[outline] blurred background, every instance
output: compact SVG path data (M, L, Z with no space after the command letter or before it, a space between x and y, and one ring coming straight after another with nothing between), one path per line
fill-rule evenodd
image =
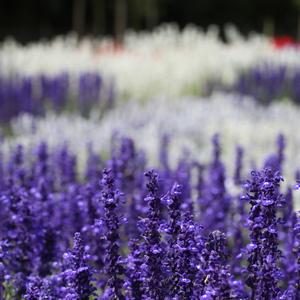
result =
M235 24L244 35L253 30L270 35L288 35L294 38L299 37L300 0L242 0L229 0L225 1L213 0L96 0L25 0L2 0L0 10L0 41L8 36L12 36L20 42L25 43L68 33L72 31L76 32L80 35L113 35L119 40L123 38L126 29L141 30L150 30L162 23L176 22L182 28L190 22L205 28L212 24L218 25L222 29L225 24L230 23Z
M0 9L0 134L3 138L2 151L7 157L11 148L20 143L32 149L44 139L52 148L66 143L77 156L82 170L88 154L86 147L91 141L96 152L108 155L116 132L121 136L128 136L134 140L139 148L145 149L150 162L157 165L162 135L170 136L175 146L171 148L170 160L176 163L184 149L201 160L207 161L211 146L208 141L216 133L220 133L224 150L224 159L229 168L233 168L232 158L238 144L248 150L246 166L262 165L267 155L272 152L278 134L283 133L288 145L287 163L291 178L298 167L294 160L299 157L300 138L294 128L300 127L300 0L175 0L9 0L1 0Z

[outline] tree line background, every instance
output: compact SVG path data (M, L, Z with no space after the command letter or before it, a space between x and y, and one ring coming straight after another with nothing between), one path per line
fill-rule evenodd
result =
M0 0L0 41L11 35L20 42L25 43L45 38L49 38L74 31L81 35L112 35L118 40L122 40L123 33L127 28L138 30L151 29L162 23L169 22L176 22L181 28L187 24L193 23L204 28L211 24L215 24L221 27L228 23L234 24L245 34L251 31L264 32L269 34L282 35L299 36L299 23L300 0L176 0Z

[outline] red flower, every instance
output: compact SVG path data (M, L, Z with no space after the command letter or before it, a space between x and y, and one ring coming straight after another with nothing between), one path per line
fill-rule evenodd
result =
M280 49L288 47L296 47L300 46L300 44L295 41L292 37L286 35L284 36L280 36L274 37L271 41L272 45L277 49Z

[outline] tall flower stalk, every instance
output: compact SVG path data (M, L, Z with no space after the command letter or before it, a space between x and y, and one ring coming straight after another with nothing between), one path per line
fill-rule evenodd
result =
M160 225L160 208L161 200L158 194L159 189L158 178L158 174L152 170L144 173L148 180L146 187L147 186L148 193L145 199L148 204L147 218L143 220L143 234L142 232L143 240L143 248L145 259L145 261L142 267L144 269L143 282L144 293L147 299L163 300L165 296L163 268L164 259L165 255L161 243L161 236L159 231Z
M175 183L172 188L169 194L166 198L166 202L168 207L169 217L169 222L167 226L166 231L169 236L167 243L168 249L167 262L167 266L169 270L169 274L171 274L168 279L168 283L169 291L172 295L174 292L178 283L177 268L176 264L178 253L176 248L176 244L178 241L178 237L180 232L181 226L181 213L182 195L181 186Z
M231 290L230 279L231 275L228 269L227 263L228 255L228 248L225 234L217 230L210 233L205 243L204 248L201 254L201 258L204 263L202 266L203 270L204 279L203 283L204 287L203 294L201 299L231 299Z
M248 253L248 277L246 283L251 289L251 299L274 299L278 296L280 291L279 286L279 269L278 264L281 253L279 249L278 230L278 219L276 214L277 208L281 206L282 202L282 196L279 191L280 183L283 180L279 173L269 169L265 169L261 172L251 172L252 178L245 184L246 196L251 207L250 210L248 222L250 242L247 247Z
M105 262L106 264L105 273L106 271L107 277L108 299L116 299L120 300L125 299L123 292L123 286L124 282L123 278L124 272L124 268L121 262L121 257L119 253L119 234L120 220L117 214L117 208L120 200L121 194L118 190L115 189L114 180L111 170L104 169L103 176L101 181L102 189L102 194L101 198L104 205L104 221L106 228L105 236L107 241Z
M65 298L69 299L88 300L90 296L94 296L95 287L93 285L93 274L91 269L88 265L86 261L86 255L83 244L81 238L80 233L75 233L74 238L74 244L73 249L65 253L63 257L64 259L64 270L62 276L66 282L67 288L66 287L67 292Z

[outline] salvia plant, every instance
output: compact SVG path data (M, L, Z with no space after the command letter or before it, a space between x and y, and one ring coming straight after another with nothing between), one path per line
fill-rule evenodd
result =
M241 71L235 82L229 86L214 79L207 84L207 93L213 92L216 90L222 90L228 92L232 92L244 95L252 96L258 103L266 105L270 104L275 101L286 99L292 100L294 103L299 104L300 100L300 72L298 67L290 68L286 65L282 64L271 64L266 62L257 66Z
M51 76L42 74L29 76L20 75L12 76L0 76L0 122L3 123L7 122L12 118L24 113L35 115L43 115L50 109L56 112L67 111L78 111L85 115L87 115L95 105L106 109L112 106L114 99L114 87L112 83L105 81L99 73L86 72L78 75L63 73Z
M211 299L216 300L239 299L259 300L278 299L300 299L300 218L294 207L294 187L299 188L299 183L282 186L285 143L284 137L279 135L277 148L266 160L263 166L249 172L245 171L243 159L244 148L237 147L234 172L228 172L223 164L220 137L216 134L212 140L212 157L209 163L203 163L184 153L175 166L168 163L168 137L163 137L160 158L161 164L150 170L143 154L129 138L116 138L109 157L101 157L89 146L85 171L80 173L77 168L77 157L66 145L51 148L44 142L32 150L20 145L11 150L10 155L1 155L0 202L0 299L32 300L49 299L89 300L94 299L156 300L167 299Z

